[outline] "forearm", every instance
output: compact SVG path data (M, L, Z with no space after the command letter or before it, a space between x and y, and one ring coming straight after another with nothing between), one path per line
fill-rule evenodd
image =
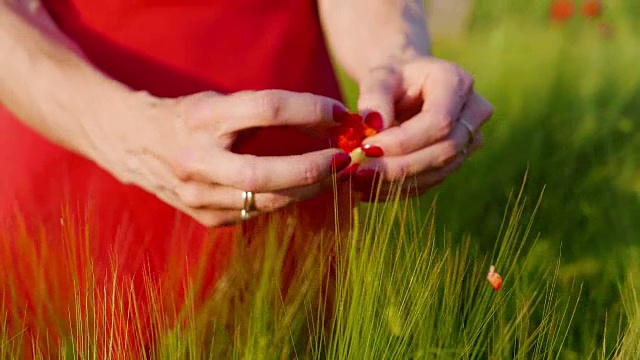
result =
M103 156L98 149L101 145L101 127L118 126L116 118L106 119L102 114L104 110L127 106L131 91L121 84L106 77L85 60L78 48L55 27L45 11L31 13L7 1L0 1L0 73L0 102L17 116L24 123L51 140L74 151L96 160Z
M429 56L431 46L422 1L418 0L321 0L319 7L328 40L338 60L348 73L357 80L370 69L392 62L401 61L418 56Z

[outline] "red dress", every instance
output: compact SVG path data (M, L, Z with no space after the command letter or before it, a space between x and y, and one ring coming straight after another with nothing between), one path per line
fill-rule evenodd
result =
M220 272L233 247L233 228L223 228L209 231L147 193L133 186L122 185L91 162L49 142L24 126L0 107L0 220L5 231L0 234L0 288L17 280L23 287L18 299L27 303L31 316L47 318L38 309L43 301L54 301L63 313L73 296L63 284L72 287L69 273L73 267L87 267L90 261L97 278L113 270L113 255L118 258L117 274L138 280L143 269L157 279L169 270L176 272L185 267L206 252L208 281L213 282ZM93 63L105 73L135 89L144 90L161 97L174 97L209 90L227 93L250 89L283 89L308 92L338 98L340 93L323 37L316 2L309 0L107 0L44 0L44 4L60 28L81 47ZM325 141L312 140L292 130L260 130L245 134L237 146L237 151L264 155L296 154L326 147ZM331 194L302 205L320 223L325 219L333 219ZM76 239L76 243L69 246L69 239Z

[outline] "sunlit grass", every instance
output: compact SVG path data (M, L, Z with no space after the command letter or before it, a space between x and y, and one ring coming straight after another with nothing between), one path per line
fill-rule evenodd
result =
M627 314L620 301L619 285L630 274L639 275L637 265L640 235L640 194L638 184L640 177L640 135L638 124L640 113L640 72L635 64L640 56L640 36L635 26L638 22L619 12L624 0L606 7L610 12L601 20L611 27L611 33L602 33L599 22L578 18L563 26L507 13L493 23L476 24L477 29L464 40L443 42L439 48L440 54L461 63L476 76L478 89L495 105L496 112L485 133L485 147L457 174L431 195L439 197L437 223L448 228L458 238L467 233L487 251L493 246L493 232L501 221L501 207L509 188L528 171L530 184L524 192L531 197L544 186L545 196L532 230L541 237L530 251L562 260L558 275L557 291L565 293L576 284L582 284L582 296L572 330L564 343L575 357L611 355L615 346L620 328L626 326Z
M363 207L355 212L355 225L345 239L333 240L329 237L296 244L284 239L294 239L296 228L277 221L265 224L266 232L238 250L229 271L218 281L216 289L201 303L196 304L196 284L185 284L186 300L177 308L168 308L159 284L148 279L144 293L135 293L133 283L119 281L116 273L102 288L93 288L97 283L90 266L86 269L87 288L77 287L68 306L69 322L56 327L41 323L22 332L19 321L10 329L2 322L3 355L10 359L21 353L45 357L55 354L69 358L292 358L430 358L436 356L472 358L504 357L511 353L522 358L560 353L580 292L564 300L554 292L558 269L556 261L540 266L521 250L530 239L530 220L521 218L527 205L520 191L511 201L493 254L483 254L468 241L456 241L434 224L435 202L424 215L417 204L402 199L400 192L395 201ZM486 281L489 264L496 264L505 281L503 290L495 292ZM292 248L298 260L289 279L285 276ZM140 303L151 304L142 314ZM71 236L64 241L76 242L81 239ZM529 204L534 210L540 203Z
M229 268L210 290L197 283L206 261L194 265L184 283L177 273L152 281L143 274L144 290L135 292L134 279L119 276L116 257L110 274L97 273L91 261L92 237L80 214L67 214L63 244L48 244L46 231L33 237L18 226L16 233L0 233L0 356L0 360L27 357L99 358L368 359L429 359L433 358L522 359L640 359L640 243L640 179L638 118L640 114L640 42L631 1L612 1L603 19L612 32L603 32L598 22L577 18L564 25L550 23L546 17L546 1L478 0L471 33L465 38L436 41L436 53L461 64L475 75L478 90L494 104L496 112L485 131L485 147L440 187L421 199L406 202L399 193L394 201L357 207L350 232L309 233L288 218L265 219L264 232L247 239L240 238ZM486 273L492 263L504 279L503 289L495 293L486 281ZM355 103L355 88L347 83L349 104ZM526 176L526 187L514 189Z

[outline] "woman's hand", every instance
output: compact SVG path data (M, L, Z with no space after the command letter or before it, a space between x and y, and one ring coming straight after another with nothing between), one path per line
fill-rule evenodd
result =
M329 149L296 156L274 157L259 157L234 153L231 148L241 130L260 127L287 126L328 137L328 128L337 125L333 120L333 112L347 111L338 101L320 96L282 91L255 91L224 95L212 92L201 93L176 99L160 99L145 93L138 93L102 73L86 60L80 49L57 28L48 14L37 6L24 7L19 3L0 0L0 54L11 56L0 56L0 102L10 110L25 124L52 141L94 161L121 181L139 186L207 226L228 224L241 220L244 206L243 192L256 192L252 199L257 211L264 212L281 208L293 202L311 198L333 185L332 170L338 171L351 163L348 155L336 149Z
M420 56L407 61L392 63L372 68L362 76L360 83L359 111L371 113L367 118L369 124L383 131L365 140L365 144L378 145L384 152L384 156L366 163L355 176L355 188L363 192L366 198L373 194L381 181L379 199L387 199L392 187L389 182L403 180L403 188L412 195L420 195L441 182L461 166L462 162L482 143L481 127L492 115L492 106L474 91L472 76L457 65L432 57Z
M380 132L364 141L371 146L376 145L385 153L383 157L372 160L361 167L355 177L355 187L368 197L374 187L374 179L382 180L380 199L389 197L390 181L405 180L403 187L413 195L421 194L442 181L460 166L462 162L481 142L480 128L493 112L491 106L473 90L473 78L458 66L431 56L431 42L427 28L423 0L398 0L394 1L376 0L319 0L320 12L327 36L338 61L349 75L358 83L360 88L359 111L366 115L365 121Z
M123 182L137 185L156 195L165 202L188 214L205 226L219 226L240 221L244 203L243 192L254 192L255 211L266 212L279 209L291 203L311 198L333 186L332 172L345 168L350 162L349 156L337 149L328 149L295 156L265 157L238 154L231 151L237 136L243 130L260 127L289 126L324 137L337 124L333 119L334 112L346 111L342 105L333 99L309 94L275 90L241 92L226 96L212 92L201 93L176 99L158 99L142 93L138 102L139 116L133 116L115 132L104 127L88 133L104 135L91 137L98 154L107 154L101 163Z

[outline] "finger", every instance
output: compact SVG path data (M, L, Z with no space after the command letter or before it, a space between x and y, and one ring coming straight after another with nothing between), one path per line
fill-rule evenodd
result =
M245 201L243 191L234 188L199 182L188 182L183 184L176 189L176 194L183 204L190 208L201 209L236 210L237 213L245 207ZM282 190L277 192L257 193L253 193L253 210L260 212L270 212L283 208L292 204L310 199L329 189L333 184L332 179L326 179L320 183L292 189Z
M358 106L359 112L366 114L376 112L381 115L382 124L368 124L378 131L388 128L394 121L394 102L400 88L401 77L397 71L389 67L378 67L369 72L368 76L360 84L359 88L360 92L358 100Z
M443 168L453 161L458 155L462 147L459 142L464 144L466 140L466 129L462 128L455 132L453 136L436 144L406 155L396 156L386 156L368 161L365 167L376 169L384 174L384 181L399 181L426 171L434 171Z
M458 146L458 148L464 152L470 152L473 146L478 147L476 136L481 137L478 139L482 140L480 133L481 126L489 120L493 112L492 106L482 97L475 93L465 106L461 114L457 125L453 135L454 140ZM466 129L466 135L462 135L462 128ZM462 145L463 141L465 141L466 145Z
M333 172L338 172L347 167L351 161L349 155L337 149L327 149L299 155L287 156L267 156L263 157L225 152L220 152L216 154L192 153L184 156L180 163L174 166L174 171L182 181L198 181L219 184L232 187L243 191L264 192L271 192L286 189L307 186L319 183L330 177Z
M461 154L463 155L467 158L471 157L478 149L482 147L484 142L484 138L481 132L479 130L474 133L474 142L467 148L466 155L465 153Z
M475 92L465 105L463 110L458 120L463 120L470 126L472 131L475 132L483 126L491 117L493 113L493 107L487 100Z
M444 65L432 66L424 83L422 93L424 101L422 110L419 114L395 127L389 129L365 140L365 143L375 144L383 148L387 155L401 155L410 153L430 145L449 136L454 127L464 105L471 96L473 85L473 80L471 76L454 65L447 63Z
M181 200L175 190L165 187L155 192L155 195L161 200L189 216L205 227L215 227L233 224L241 220L241 215L240 211L234 210L226 210L203 208L195 208L188 206L183 202Z
M482 137L478 134L474 134L474 143L467 145L469 137L467 129L463 126L459 125L451 136L447 139L436 144L415 152L405 155L393 157L389 156L368 160L366 168L376 169L384 174L384 180L389 181L398 181L421 173L434 171L446 167L455 161L465 148L468 156L473 151L482 143Z
M401 187L403 191L411 196L417 196L422 194L443 181L460 167L465 159L470 157L476 150L482 146L483 140L482 134L479 131L474 134L474 141L468 148L466 153L458 152L454 158L447 164L441 168L432 169L413 175L409 174L401 177L397 177L392 180L388 180L394 174L385 174L382 166L378 165L374 165L369 162L366 167L359 171L355 178L354 185L355 189L370 197L376 195L381 199L388 199L389 197L398 196L398 188ZM372 176L369 174L361 181L360 175L375 169L378 173ZM372 178L379 181L371 181ZM377 191L379 186L379 195Z
M186 213L189 215L205 227L217 227L234 225L247 220L248 218L243 218L241 211L237 210L213 210L205 208L200 209L191 209ZM249 218L253 217L260 213L252 213L248 214Z
M435 172L428 172L415 177L412 182L406 182L402 189L405 196L414 197L422 196L430 190L442 183L461 167L464 161L464 156L461 155L454 160L451 164Z
M423 173L417 176L409 177L401 181L391 182L382 182L375 184L369 188L360 188L363 195L362 200L366 202L396 200L399 196L401 200L406 197L416 197L424 194L436 186L440 184L461 167L464 161L464 156L460 155L451 163L445 167L436 171Z
M225 96L215 94L196 97L192 100L186 100L192 102L185 116L187 124L192 128L210 128L212 123L224 130L223 133L232 133L240 130L258 127L279 126L298 126L314 128L326 128L336 126L333 115L337 111L349 111L338 101L331 98L309 93L301 93L282 90L263 90L261 91L244 91Z

